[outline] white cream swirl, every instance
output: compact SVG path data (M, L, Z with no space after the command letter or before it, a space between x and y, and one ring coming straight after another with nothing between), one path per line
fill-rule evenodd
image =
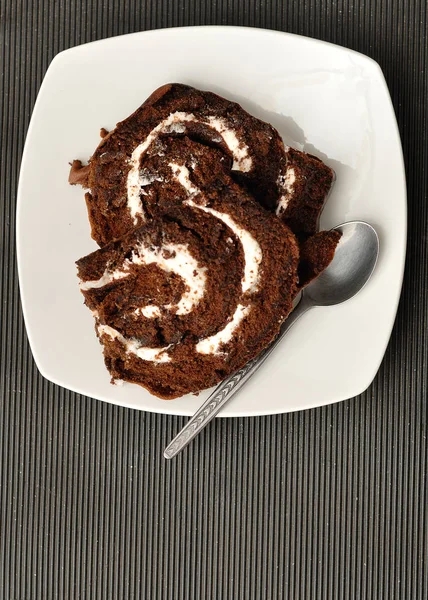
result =
M190 173L186 166L171 162L169 164L177 181L186 189L190 197L184 202L189 206L203 211L212 215L227 225L239 239L243 247L245 262L244 276L242 280L242 292L248 291L252 292L256 291L259 278L259 269L262 259L262 251L260 246L253 236L246 230L237 224L229 214L220 212L216 210L206 206L202 203L196 203L192 198L198 195L202 195L199 189L194 186L190 179Z
M154 263L161 269L169 273L174 273L181 277L186 285L186 290L177 305L168 304L164 307L168 310L174 310L179 315L190 313L203 296L205 292L206 278L206 267L200 267L197 261L191 254L187 245L179 244L164 244L157 248L149 247L140 243L133 252L130 259L126 259L120 268L113 271L107 269L99 279L81 282L79 287L83 291L103 287L117 280L129 277L132 265L149 265ZM149 305L138 310L143 314L147 312L146 317L159 316L153 305Z
M250 307L239 304L238 305L231 319L224 328L215 334L199 341L196 346L196 351L203 354L220 354L219 348L223 344L227 343L232 339L233 335L246 315L250 312Z
M132 272L130 268L134 265L146 265L155 264L161 269L168 273L175 273L183 280L186 286L186 290L176 305L169 304L164 306L163 310L174 311L178 315L184 315L190 313L199 302L204 295L206 284L206 267L200 267L197 260L190 253L187 245L167 243L157 248L149 247L141 243L137 247L132 254L130 259L126 259L120 268L113 271L106 270L99 279L83 282L79 285L82 291L101 288L113 282L130 276ZM114 328L103 325L98 325L99 334L106 334L115 339L119 339L124 345L126 350L145 360L157 362L169 362L169 356L165 353L169 347L154 349L141 346L134 340L128 340ZM161 308L151 304L134 310L134 314L141 314L147 318L161 317Z
M186 166L171 162L169 164L177 181L187 190L189 197L185 202L188 206L213 215L227 225L240 241L243 249L245 262L244 273L241 283L243 293L248 292L252 293L257 290L259 279L259 268L262 261L262 250L256 239L246 230L237 224L229 214L220 212L205 205L205 201L201 192L190 180L190 173ZM200 340L196 346L196 351L205 354L221 354L219 347L231 340L234 333L238 328L241 322L250 310L250 305L244 306L239 304L226 326L214 335ZM201 198L202 204L194 201L197 196Z
M143 142L136 147L132 153L130 160L131 167L127 177L127 205L135 226L138 222L138 217L145 219L140 197L142 187L147 185L154 180L148 182L146 176L141 173L141 158L155 140L163 133L173 133L180 134L186 132L186 123L191 122L200 123L209 127L217 132L233 156L233 170L247 172L252 168L252 160L250 156L248 147L243 140L239 140L234 130L225 118L213 117L204 118L197 117L193 114L178 111L171 114L154 128L148 135Z
M281 193L276 209L275 214L280 215L285 212L289 204L289 203L295 192L294 185L296 181L296 173L294 167L290 166L286 166L284 172L280 173L277 179L277 185Z
M145 347L138 343L138 341L134 339L126 338L115 329L107 325L98 324L97 329L100 336L105 335L109 336L110 338L119 340L125 348L127 353L131 353L143 360L152 362L161 363L171 362L170 356L166 352L171 346L171 345L161 348L153 348Z
M154 263L166 272L172 272L181 277L186 286L186 290L176 305L169 304L162 307L151 304L135 309L133 314L147 318L158 318L162 316L162 310L173 311L178 315L185 315L192 311L204 295L206 284L206 268L200 266L190 253L186 245L178 244L165 244L158 248L149 247L141 243L133 252L130 259L126 259L121 267L112 271L107 269L98 280L82 282L80 286L82 291L103 287L113 282L131 276L131 265L148 265ZM141 157L162 133L185 133L187 122L198 122L216 131L233 156L233 170L248 172L252 166L252 162L247 145L237 137L235 130L229 125L226 119L217 117L199 118L190 113L176 112L171 114L151 131L144 141L135 148L130 159L131 166L127 178L127 205L134 223L138 224L138 217L145 219L140 197L141 193L146 193L143 188L160 179L153 174L148 174L141 169ZM254 293L258 286L262 256L261 247L251 233L239 225L230 215L207 206L201 191L191 182L189 171L186 166L172 162L168 164L172 170L173 176L188 193L188 198L184 201L188 206L205 212L222 221L239 240L243 248L245 264L243 276L241 280L242 293ZM143 360L158 363L166 363L172 361L168 351L172 344L161 348L152 348L141 345L136 339L124 337L121 333L112 327L98 323L97 328L100 336L106 335L121 342L127 353L131 353ZM234 313L223 328L213 335L200 340L195 347L197 352L203 354L221 354L220 347L231 340L242 321L251 310L251 305L239 303ZM197 196L200 202L194 202Z

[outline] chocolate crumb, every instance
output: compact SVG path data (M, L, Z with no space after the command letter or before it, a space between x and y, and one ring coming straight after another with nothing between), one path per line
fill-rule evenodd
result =
M89 187L88 186L88 180L90 167L89 165L83 166L80 160L75 159L71 164L71 167L68 180L70 185L80 185L85 188Z

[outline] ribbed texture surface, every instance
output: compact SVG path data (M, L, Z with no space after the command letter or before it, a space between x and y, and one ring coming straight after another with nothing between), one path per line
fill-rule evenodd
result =
M86 0L0 0L0 94L1 294L0 535L0 598L5 600L60 599L226 600L403 599L428 599L427 449L426 423L428 352L428 216L427 212L428 150L427 0L268 0L166 1ZM268 27L322 38L366 53L381 63L391 91L401 131L408 176L410 234L404 292L394 333L379 375L370 390L358 398L334 406L289 415L252 419L217 420L174 462L165 462L161 452L184 419L136 412L104 404L60 389L41 378L33 363L22 320L15 263L15 203L19 165L27 126L40 83L51 59L59 50L95 39L151 28L195 24L229 24Z

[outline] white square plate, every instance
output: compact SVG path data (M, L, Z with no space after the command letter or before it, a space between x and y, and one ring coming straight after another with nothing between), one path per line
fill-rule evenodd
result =
M278 32L236 27L198 27L150 31L95 42L62 52L51 63L38 96L27 137L20 176L17 219L17 248L22 301L29 340L39 371L49 380L80 393L120 405L162 413L191 415L208 394L190 395L169 402L158 399L136 385L111 386L90 312L85 308L77 283L75 260L94 250L82 190L68 185L69 162L76 157L86 161L99 142L99 127L110 129L136 109L155 88L167 82L181 82L218 93L241 103L249 112L275 125L286 140L292 139L327 162L336 171L337 180L322 217L321 226L326 229L348 220L365 219L379 231L382 252L373 279L357 297L338 307L314 309L297 323L280 347L240 394L222 411L221 416L249 416L293 411L340 401L363 392L374 378L388 343L398 304L404 267L406 236L406 201L405 178L399 134L387 87L379 66L366 56L321 41Z

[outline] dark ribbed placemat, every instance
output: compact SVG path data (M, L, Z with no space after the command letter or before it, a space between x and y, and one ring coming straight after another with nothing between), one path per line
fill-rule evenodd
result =
M427 467L426 416L427 393L428 175L428 25L426 0L222 0L212 1L125 0L0 0L0 122L1 264L0 561L0 598L5 600L64 599L224 600L229 599L424 599L428 598ZM164 461L161 450L185 419L139 412L107 405L69 392L45 381L34 366L22 318L15 261L15 209L18 172L24 140L36 95L51 58L62 49L96 39L151 28L199 24L228 24L267 27L317 37L364 52L381 64L390 88L402 136L408 179L409 205L409 245L404 291L393 336L380 372L371 388L360 397L332 406L294 414L261 418L217 420L175 462Z

